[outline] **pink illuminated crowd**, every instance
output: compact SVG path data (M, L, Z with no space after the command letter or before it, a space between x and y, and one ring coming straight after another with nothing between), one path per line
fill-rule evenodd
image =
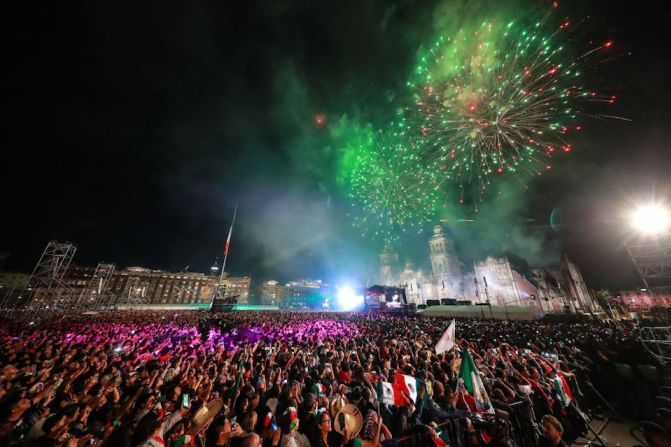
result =
M593 385L607 393L620 385L608 374L611 362L645 363L651 361L640 352L632 326L606 323L559 323L456 320L456 347L438 355L434 347L451 321L441 319L329 313L243 312L212 315L199 312L117 312L64 316L36 321L14 315L0 322L0 446L188 446L408 446L439 445L466 446L561 446L587 434L586 421L601 405ZM471 375L462 374L471 358L475 367ZM415 385L398 385L409 377ZM384 390L393 392L392 403Z

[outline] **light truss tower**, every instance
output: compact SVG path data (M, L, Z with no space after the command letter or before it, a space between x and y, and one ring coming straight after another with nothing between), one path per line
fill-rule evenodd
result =
M61 243L51 240L47 245L33 271L27 284L16 303L15 308L25 306L37 311L44 310L61 311L67 308L74 295L72 288L64 282L64 278L76 251L76 247L69 242Z
M627 249L642 279L645 286L653 295L655 291L667 291L671 289L671 233L669 233L641 243L629 245Z
M100 262L97 266L95 271L86 287L79 296L73 307L77 310L94 309L108 309L115 304L116 297L108 287L110 281L115 271L115 264Z

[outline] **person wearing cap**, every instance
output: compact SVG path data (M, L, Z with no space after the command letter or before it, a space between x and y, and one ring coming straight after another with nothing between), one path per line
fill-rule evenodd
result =
M542 417L543 437L539 443L539 447L569 447L562 439L563 433L563 427L558 419L551 415L546 415Z
M338 413L347 403L347 399L340 393L336 393L331 399L329 404L331 417L335 418Z

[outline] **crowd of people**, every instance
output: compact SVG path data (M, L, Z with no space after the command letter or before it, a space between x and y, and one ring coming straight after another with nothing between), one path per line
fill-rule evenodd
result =
M434 348L451 320L418 317L336 313L238 312L214 315L198 312L119 311L62 316L36 321L14 315L0 323L0 446L182 446L186 445L303 447L310 446L416 446L449 444L455 446L564 446L586 433L589 414L601 403L591 390L594 383L603 389L620 386L606 374L612 361L645 362L632 325L617 323L547 323L456 319L456 347L438 354ZM382 398L384 387L404 391L393 405ZM416 379L416 391L396 386L402 376ZM465 357L472 358L476 368L473 376L463 376Z

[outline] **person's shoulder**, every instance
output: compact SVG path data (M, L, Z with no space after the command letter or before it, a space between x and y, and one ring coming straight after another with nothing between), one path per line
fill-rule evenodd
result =
M311 445L311 443L308 438L305 434L299 433L299 441L300 447L310 447Z
M283 437L281 443L281 447L297 447L296 441L294 436L288 435L284 436Z

